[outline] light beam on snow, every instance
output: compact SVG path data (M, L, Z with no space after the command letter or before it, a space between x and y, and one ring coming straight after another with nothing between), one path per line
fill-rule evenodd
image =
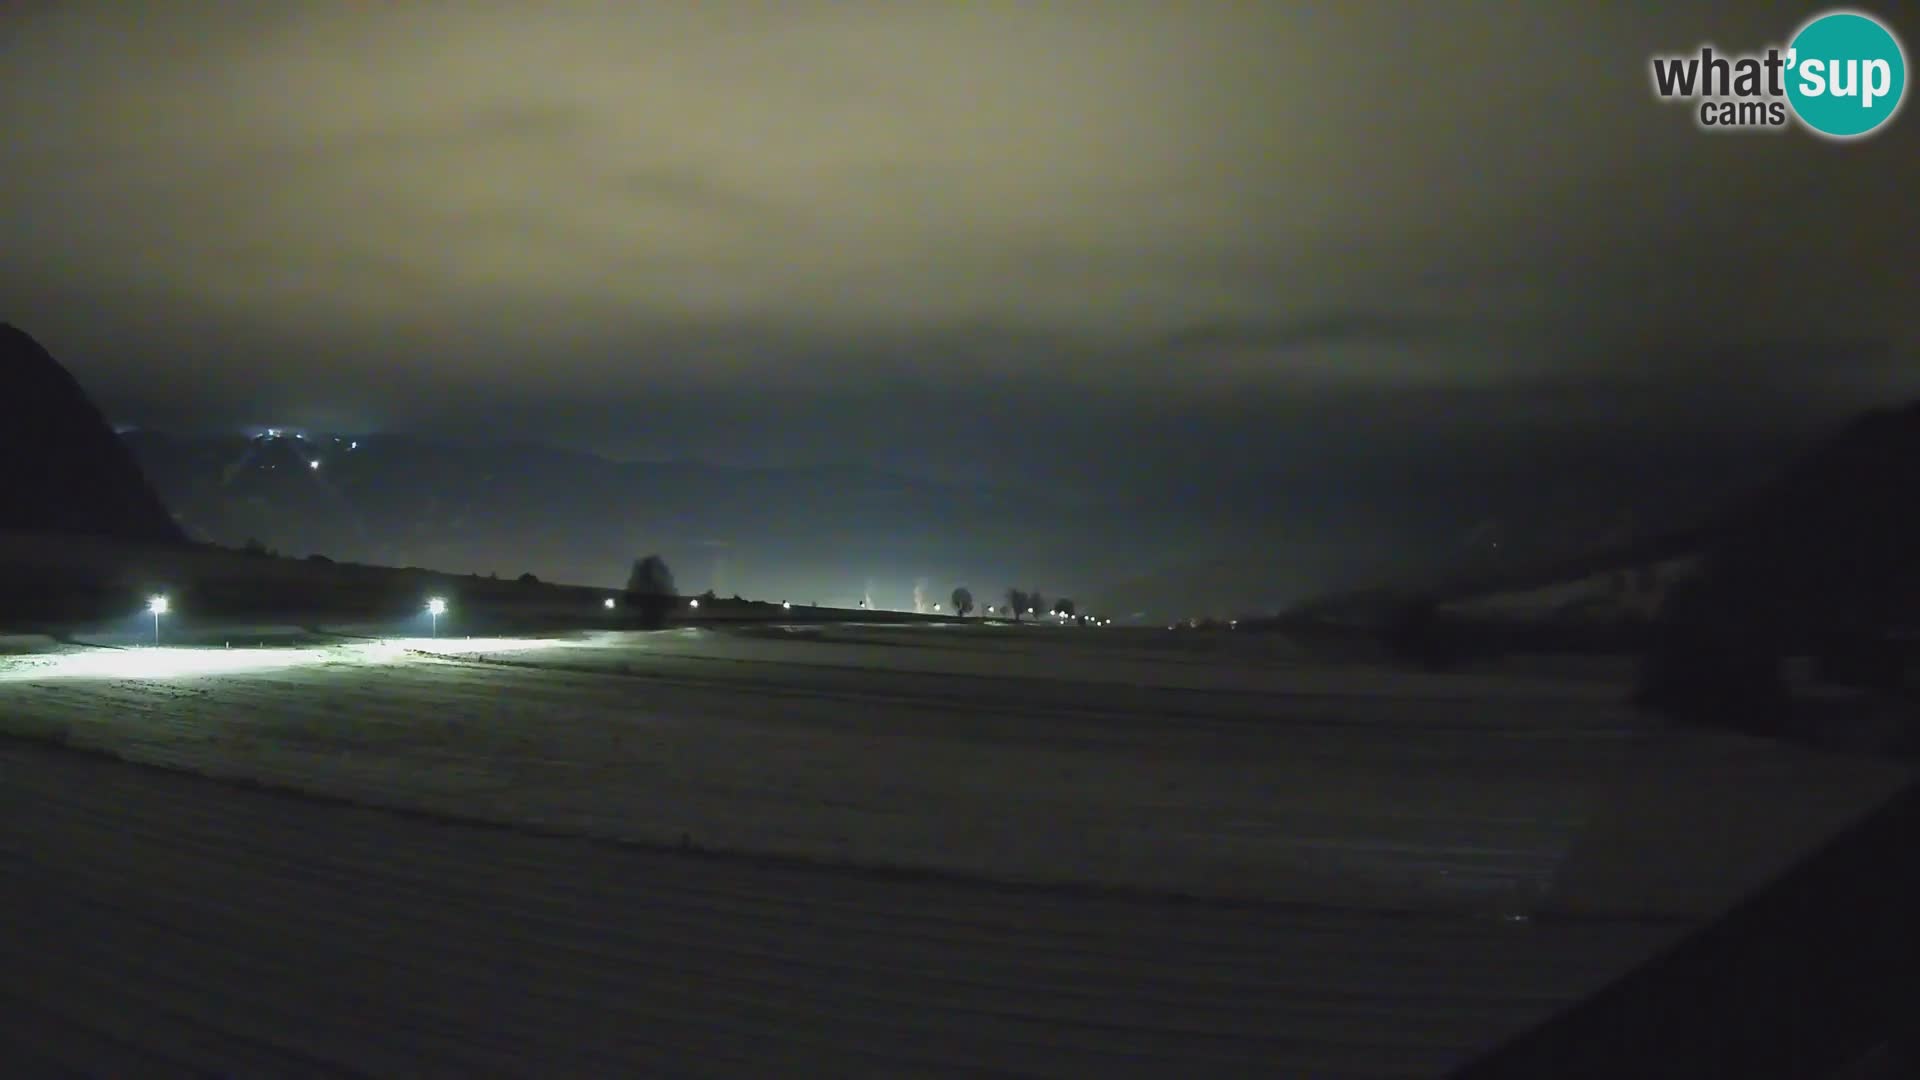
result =
M314 647L276 647L247 649L160 647L125 649L93 649L0 657L0 681L16 682L71 678L115 680L160 680L198 676L243 674L326 664L389 664L413 661L432 662L434 657L457 657L543 650L564 647L574 643L548 639L496 638L459 639L397 638Z

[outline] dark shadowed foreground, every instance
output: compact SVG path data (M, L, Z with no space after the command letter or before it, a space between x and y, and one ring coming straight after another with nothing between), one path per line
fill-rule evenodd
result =
M55 749L10 742L0 752L0 846L4 1036L14 1076L74 1068L96 1075L156 1076L214 1070L230 1075L636 1075L642 1072L884 1074L1013 1070L1057 1074L1431 1076L1550 1009L1653 939L1645 927L1599 924L1546 928L1497 922L1123 900L789 868L743 860L652 853L328 804Z

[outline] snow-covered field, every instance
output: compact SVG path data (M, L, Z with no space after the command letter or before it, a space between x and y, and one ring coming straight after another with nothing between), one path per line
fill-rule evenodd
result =
M1431 675L1307 664L1266 638L1189 650L1137 635L1013 628L831 626L578 635L561 640L352 640L275 650L44 648L0 658L0 730L168 768L153 771L21 744L0 754L8 809L0 856L38 883L6 915L52 936L10 963L9 1001L28 995L32 962L99 973L158 1027L126 1038L202 1065L259 1026L275 1052L396 1073L424 1053L460 1072L597 1073L651 1061L741 1069L817 1063L834 1072L918 1072L931 1063L1114 1073L1132 1047L1145 1067L1191 1075L1263 1066L1285 1075L1427 1075L1585 992L1764 880L1906 781L1903 768L1725 736L1656 731L1619 705L1620 685L1590 669ZM272 978L305 1006L248 999L228 1023L214 998L196 999L195 1025L164 1031L170 978L203 995ZM351 1056L326 1057L328 1024L356 1024L353 1002L395 1010L393 1026L340 1032ZM178 774L251 781L363 805L295 799ZM82 1024L79 983L72 1007L43 1002L61 1023ZM469 1032L463 994L494 1028ZM69 925L46 904L92 905ZM783 858L708 859L678 848ZM174 958L150 971L145 948ZM931 872L873 877L871 867Z

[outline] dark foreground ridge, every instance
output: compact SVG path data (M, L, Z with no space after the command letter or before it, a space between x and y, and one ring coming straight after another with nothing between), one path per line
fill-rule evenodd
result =
M1875 1052L1894 1054L1899 1063L1879 1076L1914 1075L1911 1042L1920 1001L1920 928L1913 917L1919 880L1911 838L1920 827L1920 787L1911 787L1755 896L1600 993L1456 1074L1455 1080L1502 1080L1524 1078L1678 1077L1825 1078Z
M0 461L0 529L28 532L95 535L143 541L184 542L183 533L148 484L133 457L76 380L32 337L12 324L0 323Z

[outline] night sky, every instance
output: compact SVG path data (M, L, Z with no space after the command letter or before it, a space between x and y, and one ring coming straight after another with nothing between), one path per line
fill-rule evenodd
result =
M725 461L862 461L965 477L1076 475L1106 485L1225 463L1251 470L1347 459L1388 443L1425 455L1548 438L1659 441L1706 429L1767 430L1919 393L1920 121L1908 107L1883 134L1847 145L1790 132L1711 136L1651 95L1647 57L1710 43L1741 50L1782 41L1813 9L1694 3L1512 6L1492 3L824 3L326 3L29 3L0 14L0 314L43 340L122 422L183 428L272 423L530 438L626 456L704 456Z

